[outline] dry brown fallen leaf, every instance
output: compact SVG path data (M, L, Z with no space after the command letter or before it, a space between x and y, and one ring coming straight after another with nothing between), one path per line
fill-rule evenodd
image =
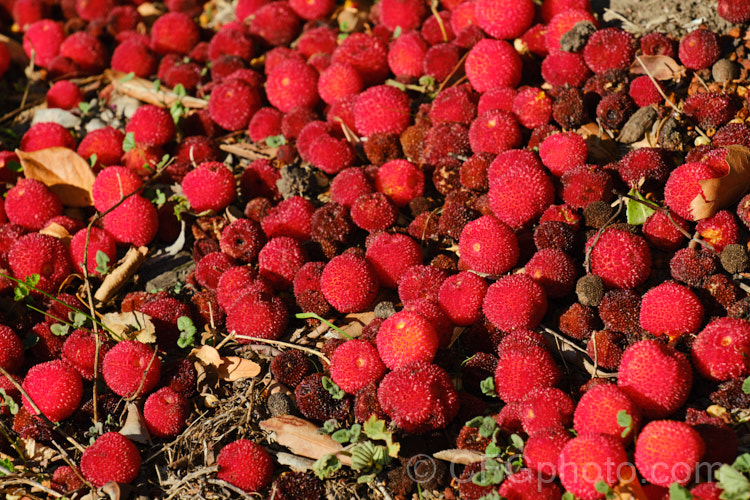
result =
M730 171L723 177L698 181L702 188L703 194L695 197L690 204L690 211L695 221L710 217L720 210L730 206L742 197L750 188L750 149L737 145L724 147L729 151L726 159Z
M316 460L328 454L337 455L343 465L351 466L351 457L341 454L343 446L328 435L319 433L316 425L303 419L290 415L283 415L265 420L260 422L261 429L272 434L271 439L286 447L295 454Z
M49 224L44 228L39 231L40 234L51 236L58 239L62 242L67 245L69 244L72 237L66 228L59 224L53 222Z
M262 368L258 364L250 360L235 356L228 356L224 357L213 347L208 345L204 345L198 348L194 348L190 353L188 357L196 364L196 368L205 374L212 374L217 376L221 380L230 382L247 378L252 378L260 374Z
M462 449L445 449L447 450L442 450L433 454L433 457L442 460L455 464L466 465L473 463L480 462L485 459L485 455L474 450Z
M108 313L101 316L102 323L119 337L125 339L135 339L144 343L152 343L156 341L156 330L148 315L137 311L122 313Z
M25 67L29 65L29 59L24 50L22 45L15 40L3 34L0 34L0 42L5 44L9 51L12 63L19 67Z
M590 163L604 164L616 160L619 154L617 144L601 128L597 123L591 122L580 127L576 132L582 136L586 143L589 153L589 157Z
M348 322L345 326L341 327L341 330L352 337L358 337L362 332L365 326L371 322L376 317L373 311L369 311L362 313L349 313L344 317L343 321Z
M686 76L686 69L672 58L664 55L641 55L632 64L629 71L634 74L641 75L650 74L655 80L676 80Z
M218 370L219 377L223 380L228 381L234 381L257 376L261 371L260 365L250 360L235 356L228 356L226 357L222 357L222 363L219 365Z
M136 404L132 402L128 402L126 408L126 418L122 427L118 432L132 441L143 444L151 443L150 434L145 423L144 417L142 415Z
M71 149L63 147L54 147L31 152L25 152L18 149L15 151L22 166L25 177L37 180L43 183L59 196L64 205L74 207L85 207L93 205L91 191L95 176L88 162Z

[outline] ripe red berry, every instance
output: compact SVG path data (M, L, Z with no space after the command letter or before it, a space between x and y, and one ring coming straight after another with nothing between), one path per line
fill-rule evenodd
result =
M145 422L150 434L154 437L159 438L172 438L177 436L185 428L187 418L190 412L189 402L186 397L169 387L164 387L149 395L144 405L143 414Z
M135 445L123 435L116 432L107 432L101 436L85 450L81 458L81 472L87 480L91 481L95 486L100 487L110 481L121 483L130 483L137 477L141 464L141 456Z
M261 490L271 482L274 467L272 458L263 447L249 440L240 439L223 446L217 457L217 463L219 467L217 478L228 482L247 492L256 492Z
M161 371L161 362L154 350L145 344L132 340L119 341L104 357L102 369L104 379L108 387L117 394L123 397L130 397L136 394L142 395L151 391L157 385Z
M59 359L38 364L32 367L25 376L22 387L43 414L53 422L58 422L71 416L77 409L83 395L83 387L81 377L75 370ZM36 414L29 400L24 397L23 404L27 411Z

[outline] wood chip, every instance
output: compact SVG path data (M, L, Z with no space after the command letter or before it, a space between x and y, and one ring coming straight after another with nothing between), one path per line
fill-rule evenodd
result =
M111 82L115 91L121 94L126 95L147 103L162 107L168 108L175 102L179 100L185 108L198 109L208 108L208 101L190 96L185 96L181 98L169 89L165 87L160 87L156 91L154 82L144 79L136 77L128 79L127 74L122 72L107 69L104 73L105 79Z
M131 247L120 264L107 275L93 297L100 303L107 303L116 295L120 288L126 284L135 274L146 259L148 252L148 247Z
M434 453L432 457L442 460L447 461L451 463L465 465L482 461L485 459L485 455L474 450L462 449L447 449Z

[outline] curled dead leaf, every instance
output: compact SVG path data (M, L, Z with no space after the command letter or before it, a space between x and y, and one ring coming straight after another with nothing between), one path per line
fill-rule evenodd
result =
M339 453L343 450L343 446L328 435L319 433L316 425L306 420L290 415L282 415L259 422L260 428L271 434L271 438L279 444L288 448L295 454L316 460L328 454L335 454L344 465L351 466L351 457Z
M742 197L750 188L750 149L737 145L724 147L728 152L726 159L729 169L728 173L722 177L698 181L702 188L702 194L695 197L690 204L690 211L695 221L710 217L720 210L731 205Z
M127 413L125 422L119 432L121 434L132 441L144 444L151 443L150 435L146 426L144 418L141 413L136 404L132 402L128 402L126 408Z
M211 365L217 368L221 365L221 356L218 351L218 350L211 346L207 345L203 345L198 348L194 348L189 354L188 357L194 361L199 363L204 366Z
M641 55L633 62L630 68L631 73L639 75L650 74L655 80L678 80L686 75L686 69L669 56L663 55Z
M125 484L120 484L114 481L110 481L101 487L101 492L107 495L110 500L119 500L129 498L133 488L131 485Z
M59 455L58 451L34 440L30 438L20 438L19 441L20 446L24 453L25 458L29 461L40 462L45 465Z
M92 198L91 191L95 176L88 162L71 149L63 147L54 147L31 152L25 152L18 149L15 151L22 166L25 177L37 180L43 183L59 196L64 205L75 207L87 207L92 205Z

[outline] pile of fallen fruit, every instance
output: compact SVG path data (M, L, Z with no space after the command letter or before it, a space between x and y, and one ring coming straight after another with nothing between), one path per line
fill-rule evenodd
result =
M373 5L327 0L166 0L166 4L109 0L2 0L0 12L0 167L0 492L11 498L333 498L598 499L750 499L750 253L750 130L747 93L750 4L743 0L718 0L713 7L735 28L722 34L700 25L681 35L649 33L639 37L603 21L587 0L381 0Z

